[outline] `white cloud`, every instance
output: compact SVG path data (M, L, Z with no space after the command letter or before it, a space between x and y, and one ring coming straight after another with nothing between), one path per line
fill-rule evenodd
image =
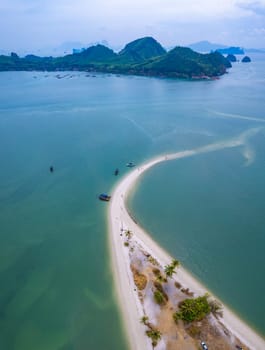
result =
M231 40L235 39L241 41L238 45L244 45L244 36L239 34L243 23L246 30L253 30L253 23L257 21L256 28L265 28L265 18L261 15L265 5L265 0L256 1L244 0L136 0L46 0L0 0L0 8L1 14L0 31L7 34L0 39L0 48L9 45L17 46L52 45L70 40L75 40L87 42L105 39L111 42L120 44L140 36L153 35L168 45L173 44L173 42L188 43L192 41L204 39L215 40ZM263 41L262 34L257 32L259 42Z
M247 11L251 14L253 13L259 16L265 16L265 1L256 1L252 2L242 3L243 2L238 3L238 6L243 9Z
M160 20L171 20L188 21L192 20L201 21L206 19L211 20L218 18L235 18L247 15L247 11L245 8L238 6L236 0L211 1L209 0L144 0L124 1L118 0L98 0L92 4L89 0L77 0L74 2L66 0L60 0L52 3L51 8L58 17L63 16L94 19L95 15L99 20L102 19L113 21L116 19L123 20L138 20L144 18L152 22ZM248 4L250 1L243 0L243 4Z

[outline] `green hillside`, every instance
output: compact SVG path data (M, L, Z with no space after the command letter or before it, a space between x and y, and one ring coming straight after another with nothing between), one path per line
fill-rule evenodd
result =
M119 56L119 62L133 63L137 63L142 62L151 58L159 56L166 54L166 50L162 47L160 43L157 42L154 38L150 37L144 37L131 42L126 45L123 50L120 51Z
M167 53L159 43L154 39L150 37L146 37L133 41L126 45L122 51L118 54L112 50L102 45L98 45L90 47L82 52L55 58L51 57L40 57L33 55L28 55L23 58L21 58L13 52L10 56L0 56L0 71L13 70L37 70L60 71L67 70L96 71L112 73L131 74L141 75L199 79L203 78L219 76L225 73L227 68L231 67L231 63L218 52L207 54L200 54L188 48L181 47L177 47Z
M140 68L150 75L155 75L159 74L174 77L184 77L188 78L206 76L212 77L213 76L217 76L225 73L227 67L228 69L231 65L220 53L202 54L196 52L188 48L180 47L176 47L165 55L144 64L139 67Z
M95 45L97 46L92 46L80 53L73 54L60 57L54 59L52 63L56 66L72 69L70 68L74 66L82 68L81 67L85 68L94 65L105 64L111 60L115 59L117 56L114 51L102 45Z

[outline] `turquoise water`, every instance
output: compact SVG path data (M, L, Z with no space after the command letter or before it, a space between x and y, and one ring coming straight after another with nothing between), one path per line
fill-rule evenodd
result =
M215 139L221 137L225 138L251 128L259 128L259 132L247 142L245 146L234 149L229 149L164 163L150 170L141 180L129 199L130 208L139 223L152 233L153 237L186 267L247 322L261 334L265 335L264 311L265 307L265 284L264 275L265 257L264 253L265 241L265 189L264 185L265 165L264 98L261 96L265 93L264 76L264 63L258 62L249 68L249 73L241 76L244 67L238 66L226 77L221 81L216 91L211 90L212 96L197 104L202 108L202 104L214 114L209 119L205 131ZM194 96L192 95L191 103L194 108ZM215 100L219 95L220 103ZM213 119L218 115L221 119Z
M124 165L129 161L139 163L157 154L195 147L227 138L254 127L263 127L265 66L263 59L247 65L236 65L231 72L218 81L192 82L135 77L121 77L98 74L87 77L85 73L71 73L62 79L56 79L56 73L12 72L0 74L0 216L0 349L19 350L126 349L126 344L114 295L107 243L106 203L98 202L97 195L101 192L110 192L118 179L112 174L117 166L123 175L127 170ZM264 245L263 223L264 197L262 182L264 175L264 132L262 128L245 149L227 150L161 165L147 173L131 200L134 214L159 242L182 261L197 276L258 329L265 332L259 311L264 305L264 282L261 276L265 258L259 253ZM245 306L246 290L253 292L254 305ZM235 119L231 114L263 120ZM250 155L249 165L244 155L245 151ZM54 174L49 172L50 165L54 166Z

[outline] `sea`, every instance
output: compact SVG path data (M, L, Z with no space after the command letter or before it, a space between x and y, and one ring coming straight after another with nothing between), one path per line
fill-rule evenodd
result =
M127 350L124 328L115 294L108 245L107 203L98 200L98 195L103 192L110 195L117 182L130 171L125 164L131 161L138 165L155 156L190 149L235 138L243 139L241 147L222 149L160 164L146 172L128 198L128 205L132 214L157 242L173 256L213 293L264 337L265 283L264 275L265 257L265 114L265 55L253 54L251 63L236 62L226 75L217 80L191 81L81 72L0 72L0 329L0 350L75 350L94 349ZM117 167L120 171L118 176L113 175Z

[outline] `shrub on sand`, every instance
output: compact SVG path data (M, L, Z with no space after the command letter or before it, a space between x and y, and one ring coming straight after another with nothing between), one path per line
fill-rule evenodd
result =
M151 329L153 330L148 330L147 329L146 334L150 339L151 337L152 342L152 346L155 347L160 339L161 339L161 333L160 331L156 329Z
M157 289L154 293L154 298L156 303L160 305L164 305L166 302L166 301L163 294L158 290Z
M203 319L205 317L211 312L211 308L207 299L207 295L206 295L195 298L187 299L186 299L179 303L179 311L175 312L173 315L173 317L176 322L180 319L187 323L189 323L195 321L199 321Z

